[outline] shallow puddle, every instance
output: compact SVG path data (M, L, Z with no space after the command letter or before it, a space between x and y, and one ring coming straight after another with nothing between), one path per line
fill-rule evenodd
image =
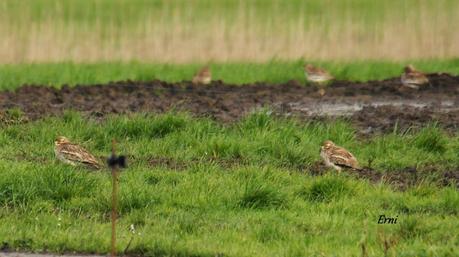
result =
M387 106L400 107L404 106L418 108L423 108L428 107L440 112L445 112L459 110L459 106L454 104L454 101L450 100L440 101L431 101L425 100L421 101L411 100L378 100L370 102L366 101L347 102L345 101L339 102L318 102L311 104L311 102L306 103L296 102L288 104L292 111L304 112L308 115L321 116L350 116L357 112L362 110L366 107L378 107Z

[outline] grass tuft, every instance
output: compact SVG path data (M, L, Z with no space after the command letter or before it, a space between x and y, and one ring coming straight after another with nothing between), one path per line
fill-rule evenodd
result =
M260 130L269 129L269 128L273 121L272 111L267 109L263 110L260 110L256 112L254 112L245 117L241 123L240 122L240 127L241 131L252 130Z
M457 188L456 188L452 186L442 190L443 191L441 196L442 200L438 203L439 210L440 209L438 213L441 213L449 215L458 215L459 213L459 196L457 193Z
M406 239L410 239L421 236L422 235L426 232L418 218L412 216L408 216L408 217L400 221L399 233L402 238Z
M218 138L213 138L209 140L206 144L206 146L204 152L205 155L210 155L210 156L215 158L232 159L239 159L243 157L241 146L238 142L231 140L226 140L225 138L217 137Z
M265 224L262 224L258 231L256 235L258 240L262 243L271 243L275 241L281 240L284 236L275 224L267 223L263 223Z
M353 190L343 178L339 177L329 176L325 176L313 182L311 186L307 188L303 188L299 193L300 196L307 200L314 202L328 202L339 199L351 195L355 192Z
M25 206L38 200L49 200L58 203L67 201L74 197L82 197L91 195L94 192L97 179L91 176L86 175L76 169L70 171L66 171L58 169L35 169L29 166L24 168L20 173L17 173L10 168L2 173L2 179L0 183L0 203L16 207Z
M146 138L162 138L169 134L180 130L184 128L187 122L185 115L176 115L172 113L152 117L149 115L136 115L132 117L115 117L110 120L109 129L110 134L114 135L119 138L133 138L133 139L145 137Z
M415 137L415 143L416 147L429 152L443 154L446 150L448 141L441 129L435 125L429 125L421 130Z
M246 186L243 194L238 203L238 206L242 208L255 209L276 209L286 207L287 201L286 197L278 190L273 187L253 182L249 182Z

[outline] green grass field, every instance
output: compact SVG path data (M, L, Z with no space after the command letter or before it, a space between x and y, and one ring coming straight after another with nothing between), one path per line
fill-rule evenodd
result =
M124 80L149 81L155 79L171 82L176 82L185 80L190 81L196 71L200 69L201 65L193 64L174 65L168 64L150 64L134 62L135 63L110 63L88 64L61 63L49 64L30 64L0 65L0 90L12 90L25 84L46 85L58 87L65 84L73 85L80 84L93 84ZM378 80L400 76L403 68L407 63L412 63L419 69L426 72L447 72L455 75L459 74L459 59L452 59L448 60L431 60L398 62L376 61L346 62L327 62L313 61L311 62L328 69L337 79L359 81ZM304 71L303 67L307 60L301 60L293 62L286 62L274 61L267 63L216 63L210 65L214 80L222 80L227 83L240 84L257 82L280 83L294 79L301 82L305 81Z
M19 108L0 111L0 251L55 253L107 254L110 250L111 177L108 168L96 172L63 164L55 159L54 138L63 135L80 144L102 159L110 153L111 139L116 138L119 152L128 156L128 167L120 175L120 188L117 248L119 255L192 257L205 256L372 256L459 257L459 191L456 184L443 184L440 177L443 171L457 172L459 165L459 132L446 132L434 123L420 129L394 132L367 138L361 137L348 121L301 121L291 117L278 117L266 109L248 115L240 121L225 124L183 113L113 115L97 120L69 110L61 116L25 121ZM339 80L365 81L399 77L405 65L411 63L426 73L444 72L459 76L459 0L288 0L1 0L0 5L0 91L15 90L24 85L37 85L53 87L102 84L123 80L150 81L156 79L171 82L189 81L203 65L210 64L213 79L239 85L257 82L283 83L293 79L305 84L303 64L310 63L326 68ZM312 175L318 163L320 145L327 138L350 150L364 166L370 164L374 170L388 176L416 169L417 183L402 186L359 178L347 172L338 173L332 170L320 175ZM381 215L397 219L396 224L378 224Z
M65 135L94 152L98 156L106 156L110 151L110 140L117 137L119 151L128 155L130 167L121 173L120 187L118 251L123 252L132 238L128 253L150 256L362 256L362 247L371 256L458 256L459 192L454 186L440 187L427 178L424 182L400 191L387 184L374 184L366 180L353 178L345 173L339 175L332 171L322 176L312 176L307 173L313 163L319 160L319 144L327 138L350 149L364 165L371 158L376 169L388 173L406 167L422 167L433 164L442 169L459 166L459 135L447 135L431 124L417 133L390 134L367 139L358 139L350 125L345 122L325 123L305 123L285 118L275 118L263 111L248 116L238 123L223 125L207 119L197 119L178 113L155 115L112 116L103 122L88 120L70 111L61 118L54 118L4 127L0 132L0 239L3 248L22 251L108 253L110 243L110 203L111 181L108 170L93 172L65 165L55 160L52 142L57 135ZM397 224L378 224L379 214L397 218ZM132 223L135 229L134 234L129 228Z

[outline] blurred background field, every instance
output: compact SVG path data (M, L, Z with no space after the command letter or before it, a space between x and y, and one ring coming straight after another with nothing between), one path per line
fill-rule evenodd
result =
M353 0L311 0L307 1L261 0L238 1L234 0L172 0L168 1L154 0L70 0L66 1L50 0L3 0L0 4L0 63L56 62L67 61L84 62L117 61L128 61L182 63L239 61L262 62L270 60L296 60L300 58L319 60L336 60L379 59L392 60L459 57L459 0L397 0L375 1Z

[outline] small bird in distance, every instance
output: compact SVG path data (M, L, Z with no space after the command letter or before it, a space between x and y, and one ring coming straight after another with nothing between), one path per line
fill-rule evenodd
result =
M315 84L319 87L319 91L318 91L321 96L325 95L325 90L324 88L326 84L330 81L334 79L334 78L329 72L324 69L317 67L316 67L311 64L307 64L304 68L306 80Z
M192 83L195 84L202 84L206 85L211 83L212 78L210 68L207 66L206 66L196 73L192 80Z
M429 83L429 81L427 77L424 73L419 71L415 69L413 65L409 64L411 65L407 65L404 69L404 72L402 73L401 78L402 85L411 88L415 89L419 89L419 87L425 84Z

